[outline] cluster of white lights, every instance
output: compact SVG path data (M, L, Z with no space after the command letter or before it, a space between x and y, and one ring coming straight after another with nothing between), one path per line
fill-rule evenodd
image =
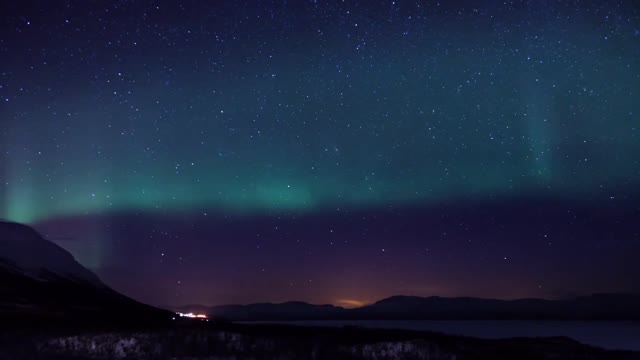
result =
M181 317L193 318L200 319L207 319L207 315L203 314L185 313L177 312L177 314Z

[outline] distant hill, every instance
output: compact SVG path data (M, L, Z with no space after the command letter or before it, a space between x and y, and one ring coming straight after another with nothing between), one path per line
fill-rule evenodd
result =
M567 300L523 299L515 300L503 300L466 297L453 298L437 297L393 296L363 307L352 309L346 309L330 305L314 305L302 302L288 302L276 304L266 303L243 305L230 305L211 307L196 305L181 307L179 311L195 311L219 318L241 321L330 320L475 320L630 320L640 320L640 294L596 294Z
M235 305L219 306L212 309L211 313L215 316L238 320L287 320L310 319L308 320L339 318L347 311L343 308L330 305L314 305L302 302L297 302L293 301L278 304L264 303L245 305Z
M165 321L171 318L174 314L138 302L114 291L106 285L93 273L78 263L70 253L53 243L45 239L33 229L24 225L0 221L0 327L7 326L57 325L88 324L94 325L107 324L116 324Z
M464 297L457 298L394 296L377 302L371 305L351 310L348 315L351 318L376 319L516 319L539 320L640 320L640 294L597 294L566 300L524 299L514 300L501 300Z

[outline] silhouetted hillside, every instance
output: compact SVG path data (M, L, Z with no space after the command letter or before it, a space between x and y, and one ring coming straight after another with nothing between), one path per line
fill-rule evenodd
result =
M102 324L155 323L170 320L173 314L138 302L116 292L103 283L97 276L77 262L70 253L42 237L28 226L0 221L0 290L0 326L9 327L53 326L83 324L100 326Z
M196 308L200 311L215 317L241 321L290 320L339 320L343 319L356 320L425 320L433 319L444 320L462 319L467 320L477 319L488 320L512 319L525 320L640 320L640 294L596 294L565 300L526 299L510 300L485 299L468 297L450 298L438 297L394 296L360 308L346 309L330 305L316 305L300 302L289 302L277 304L266 303L245 305L230 305L208 308L201 306L183 307L187 310Z

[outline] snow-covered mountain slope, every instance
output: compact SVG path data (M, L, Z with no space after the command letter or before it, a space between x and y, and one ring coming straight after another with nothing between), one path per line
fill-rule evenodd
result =
M96 275L79 264L70 253L53 243L45 239L33 229L21 224L6 222L0 222L0 268L4 267L41 280L46 280L46 275L54 274L59 277L77 281L85 281L97 286L105 286Z
M77 262L70 253L53 243L45 239L30 227L14 223L0 222L0 328L23 326L31 327L88 325L92 326L133 324L138 325L170 321L175 314L140 303L113 290L106 285L93 273Z

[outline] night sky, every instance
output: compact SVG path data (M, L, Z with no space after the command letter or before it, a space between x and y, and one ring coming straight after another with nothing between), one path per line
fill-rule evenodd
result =
M240 303L295 300L353 306L393 295L513 297L558 297L596 292L640 291L640 11L637 1L309 1L43 1L2 1L0 31L0 218L32 224L120 292L155 305Z

